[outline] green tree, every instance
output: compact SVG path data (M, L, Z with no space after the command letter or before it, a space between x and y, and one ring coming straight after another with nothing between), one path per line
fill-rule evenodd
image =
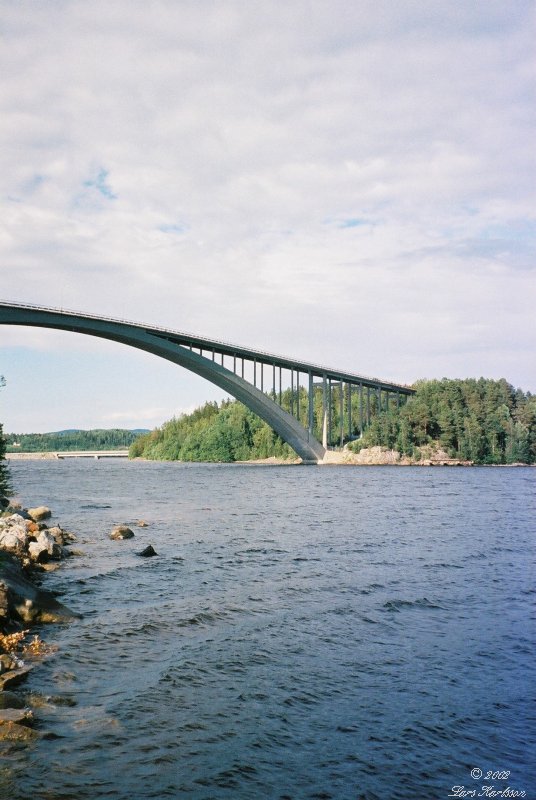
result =
M380 445L398 450L403 454L414 455L418 448L428 445L444 448L452 457L471 460L477 463L536 463L536 397L515 389L503 379L497 381L481 379L420 381L415 386L416 394L397 408L391 403L389 409L379 409L375 393L370 394L371 421L368 426L368 392L358 392L352 394L351 432L345 392L342 419L340 387L333 385L331 393L332 419L331 445L340 443L340 425L342 421L345 436L351 438L364 426L363 436L348 445L355 450ZM292 458L295 453L266 424L240 403L229 400L220 404L209 403L190 414L168 421L160 428L139 438L131 447L130 456L157 459L174 459L202 461L236 461L274 456ZM296 414L299 402L300 421L307 428L309 407L307 390L303 386L292 392L288 389L283 392L281 398L283 408ZM314 387L313 408L313 429L318 439L322 439L324 398L322 386ZM329 402L329 391L324 399Z
M420 381L415 386L417 394L399 409L383 411L375 417L361 439L349 446L356 450L377 445L394 447L404 454L413 454L415 449L427 444L443 448L453 457L471 460L477 463L536 463L536 397L514 388L503 379L497 381L481 379Z
M11 481L10 475L7 463L5 459L6 447L2 424L0 422L0 498L6 498L10 496L12 492ZM5 386L5 380L3 376L0 376L0 389Z

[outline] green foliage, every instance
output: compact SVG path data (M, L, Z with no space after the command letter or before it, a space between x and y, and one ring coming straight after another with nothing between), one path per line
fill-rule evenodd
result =
M416 394L406 402L401 397L398 409L392 397L387 411L383 397L380 411L377 393L363 391L361 398L357 389L352 393L350 414L347 391L341 399L340 385L331 386L331 428L326 431L329 445L336 446L351 439L349 447L355 450L380 445L414 457L423 446L440 447L452 457L481 464L536 463L536 397L515 389L504 380L495 381L482 379L421 381L415 386ZM138 438L130 447L130 456L159 460L214 461L228 462L271 457L293 458L296 454L269 427L238 401L227 401L220 404L208 403L191 414L172 419L159 428ZM308 427L308 396L304 386L292 392L288 389L281 394L281 407L299 417L304 427ZM313 399L313 428L316 437L322 442L323 401L322 388L316 386ZM365 429L362 436L357 439L362 424ZM365 427L370 414L371 423Z
M421 446L438 445L453 458L473 461L478 464L536 463L536 397L515 389L504 380L481 379L421 381L416 385L416 395L400 408L374 415L370 426L359 441L349 445L355 450L378 445L399 450L402 454L413 455Z
M64 431L52 433L38 434L34 433L26 434L6 434L6 440L8 452L32 452L94 450L108 450L128 448L139 435L138 431L119 429L95 429L90 431L80 430Z
M3 431L2 425L0 422L0 497L9 497L12 491L9 469L5 459L6 447L6 443ZM0 388L6 385L4 377L0 375Z
M2 426L0 423L0 497L10 497L12 490L9 471L7 463L5 459L5 439L4 439Z
M278 437L267 424L263 422L242 404L237 401L225 401L219 407L217 403L208 403L190 414L175 418L167 422L160 428L138 438L130 447L129 454L131 458L142 457L147 459L216 462L230 462L274 456L285 458L295 458L293 450Z

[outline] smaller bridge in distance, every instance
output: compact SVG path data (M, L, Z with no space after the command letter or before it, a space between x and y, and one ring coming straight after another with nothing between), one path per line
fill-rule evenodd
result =
M21 460L58 460L78 458L91 458L97 460L104 458L128 458L129 454L128 448L121 450L99 451L74 451L22 452L10 452L6 454L6 459Z
M151 353L185 368L207 379L243 403L267 423L307 463L320 463L328 449L341 446L347 441L359 437L370 422L373 411L387 410L394 402L397 407L415 392L411 387L274 354L161 327L55 308L0 301L0 324L48 328L80 333L119 342Z

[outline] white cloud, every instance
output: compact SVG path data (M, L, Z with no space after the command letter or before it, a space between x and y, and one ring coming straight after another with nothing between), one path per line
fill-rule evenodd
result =
M167 325L343 366L409 381L422 375L498 373L535 391L535 367L518 356L535 337L530 306L535 304L535 222L533 4L519 0L510 3L388 2L219 2L51 2L41 6L24 2L5 4L0 96L0 272L3 298L70 307ZM10 344L19 332L0 330L1 340Z

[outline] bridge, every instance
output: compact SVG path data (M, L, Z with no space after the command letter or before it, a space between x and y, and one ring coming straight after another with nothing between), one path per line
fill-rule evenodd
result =
M91 458L97 460L104 458L128 458L129 454L129 450L124 450L94 451L73 451L21 452L7 452L5 457L9 460L57 460L85 458Z
M151 353L179 365L208 380L244 404L268 424L307 463L321 463L328 449L360 436L370 423L372 411L387 410L393 402L398 406L415 392L409 387L276 355L161 327L49 307L0 301L0 324L48 328L80 333L114 341Z

